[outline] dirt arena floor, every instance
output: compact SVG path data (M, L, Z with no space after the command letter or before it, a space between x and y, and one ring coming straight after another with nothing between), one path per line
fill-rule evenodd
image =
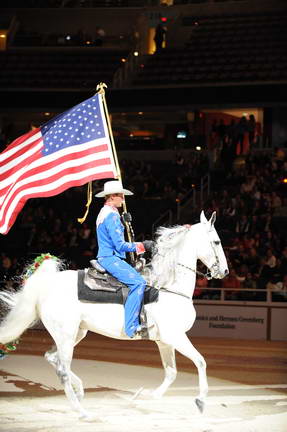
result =
M130 431L143 432L178 432L287 432L287 344L283 342L255 341L241 341L194 338L193 343L206 359L210 390L206 409L203 415L199 414L194 402L197 391L198 378L194 365L187 359L177 353L178 376L175 382L161 400L151 400L143 395L137 400L132 400L133 395L139 388L152 389L159 385L163 377L159 354L154 343L147 341L117 341L90 333L76 348L72 366L74 371L83 381L85 389L85 398L82 405L93 415L93 422L84 422L78 419L78 415L71 410L54 370L42 356L52 343L50 336L44 330L28 330L22 338L17 351L0 362L0 432L126 432Z

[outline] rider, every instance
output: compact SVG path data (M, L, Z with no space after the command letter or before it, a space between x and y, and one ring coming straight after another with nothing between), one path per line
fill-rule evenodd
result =
M97 259L100 265L121 282L129 287L129 293L125 305L125 331L128 336L132 338L137 333L141 334L144 329L139 325L139 318L146 282L142 276L130 265L125 260L126 256L126 252L134 252L138 255L151 250L154 242L148 240L141 242L126 242L124 236L124 226L121 221L118 208L122 207L124 199L124 195L134 195L131 191L124 189L120 181L116 180L105 182L103 190L95 195L97 197L105 197L105 203L98 215L96 223L97 229L98 251Z

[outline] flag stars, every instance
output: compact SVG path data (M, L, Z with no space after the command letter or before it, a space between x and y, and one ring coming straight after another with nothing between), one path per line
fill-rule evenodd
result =
M102 118L102 114L99 108L98 96L85 103L82 103L72 109L67 113L60 115L56 120L52 120L42 127L41 126L45 147L45 153L49 155L62 149L66 149L71 146L75 145L79 146L93 140L101 140L105 135L105 131Z

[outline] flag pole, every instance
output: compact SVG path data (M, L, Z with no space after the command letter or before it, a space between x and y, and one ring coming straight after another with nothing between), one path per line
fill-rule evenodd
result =
M121 174L118 160L117 155L115 144L112 131L110 119L106 101L105 96L105 89L108 86L104 83L99 83L96 88L98 93L101 95L103 104L104 112L106 119L109 135L112 147L117 175L116 177L121 181Z
M105 96L105 89L108 86L104 83L99 83L96 88L97 92L101 95L103 103L104 112L106 119L109 135L112 147L117 175L117 179L122 183L122 179L116 149L112 131L110 119L106 101ZM132 236L132 231L131 227L128 222L127 224L125 221L127 232L128 241L131 242L133 241ZM126 214L127 208L125 198L123 201L123 210ZM134 254L132 251L130 254L132 262L135 262Z

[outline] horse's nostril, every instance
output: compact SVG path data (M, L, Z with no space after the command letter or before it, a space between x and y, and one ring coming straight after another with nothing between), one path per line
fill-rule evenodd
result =
M227 268L224 273L225 275L225 276L229 274L229 270Z

